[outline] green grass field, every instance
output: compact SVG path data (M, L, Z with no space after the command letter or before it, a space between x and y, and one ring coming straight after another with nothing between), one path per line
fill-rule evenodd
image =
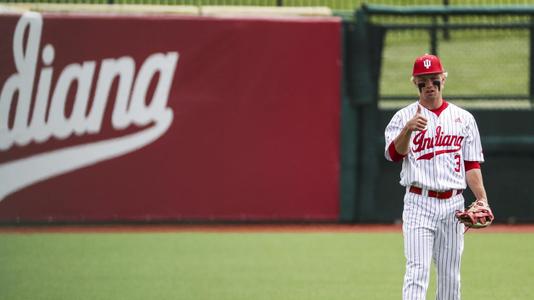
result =
M215 299L219 300L256 299L399 299L404 268L401 232L395 233L78 233L0 234L0 300L27 299ZM462 274L462 299L534 299L534 255L534 233L473 233L467 233ZM433 275L428 299L434 298Z

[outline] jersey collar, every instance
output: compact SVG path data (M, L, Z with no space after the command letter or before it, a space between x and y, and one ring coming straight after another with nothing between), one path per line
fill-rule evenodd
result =
M442 100L442 105L438 108L432 110L430 110L434 113L439 117L442 111L443 112L448 106L448 102L446 102L443 98Z

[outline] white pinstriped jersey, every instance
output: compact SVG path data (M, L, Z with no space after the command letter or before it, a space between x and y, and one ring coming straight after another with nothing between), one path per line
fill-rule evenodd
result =
M421 113L428 121L426 130L412 132L410 140L410 150L407 156L403 159L400 184L404 186L417 186L425 189L441 191L466 188L465 171L464 161L484 162L484 158L478 128L475 120L471 113L451 103L446 102L447 106L439 115L421 106ZM393 160L388 150L389 146L399 134L407 122L415 116L419 103L416 102L398 111L393 117L385 130L385 140L386 144L385 153L386 160Z

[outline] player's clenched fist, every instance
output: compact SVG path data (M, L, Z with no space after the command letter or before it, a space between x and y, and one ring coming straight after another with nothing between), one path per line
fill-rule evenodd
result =
M408 121L405 126L408 131L421 131L425 129L427 125L427 120L421 113L421 106L419 105L418 104L416 113L413 118Z

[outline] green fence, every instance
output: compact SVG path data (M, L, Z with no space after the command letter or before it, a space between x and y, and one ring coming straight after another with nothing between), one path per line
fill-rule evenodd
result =
M534 39L534 6L480 7L388 7L387 6L363 6L357 13L357 23L364 27L367 35L361 43L370 43L370 52L380 52L380 70L375 70L380 74L377 88L379 101L413 99L416 95L410 81L411 69L414 57L426 53L439 54L449 75L446 86L448 98L458 100L496 100L490 104L498 108L519 108L530 109L530 101L534 100L534 61L533 57ZM370 94L364 90L372 85L366 84L359 91L364 102L370 101L364 96ZM361 63L371 60L363 56ZM359 78L365 82L368 78Z

